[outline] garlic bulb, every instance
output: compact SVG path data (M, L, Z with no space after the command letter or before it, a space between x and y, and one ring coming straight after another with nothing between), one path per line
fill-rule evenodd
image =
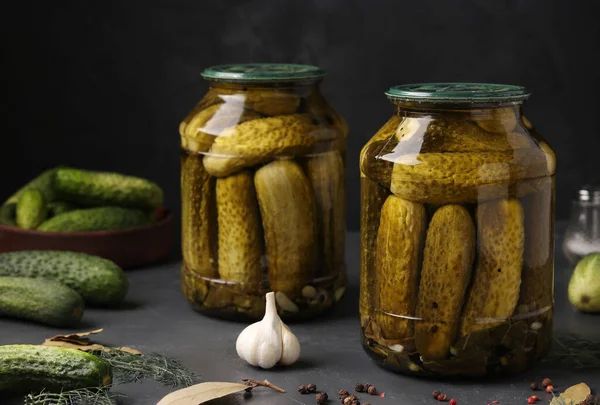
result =
M288 327L282 322L277 312L274 293L270 292L266 294L266 307L264 319L245 328L238 337L236 344L236 349L239 357L254 366L258 366L264 369L269 369L277 364L284 365L290 365L298 360L300 353L300 345L298 340Z

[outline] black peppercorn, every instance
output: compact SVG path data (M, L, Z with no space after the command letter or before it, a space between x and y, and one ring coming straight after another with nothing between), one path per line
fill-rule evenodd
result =
M436 390L432 392L432 397L435 399L437 399L438 396L442 394L441 393L439 390Z
M298 392L300 392L302 394L308 394L309 392L308 387L306 385L302 385L298 387Z
M539 389L539 386L537 382L535 381L531 381L529 385L532 390L534 390L534 391Z
M328 397L327 393L323 393L325 392L316 394L316 402L319 404L324 404L328 401ZM316 390L316 387L315 388Z
M542 383L543 387L547 387L548 386L553 385L552 380L550 378L546 378L544 379L543 379Z
M315 393L317 389L317 388L315 384L308 384L307 386L308 392L313 393Z
M349 394L348 390L344 389L342 389L337 393L341 396L348 396Z
M355 386L355 391L361 393L359 392L364 392L365 390L365 388L363 384L357 383Z
M376 387L374 386L369 386L368 391L367 389L368 394L372 395L376 395L377 393Z
M364 385L364 391L367 392L369 387L373 385L367 383L365 384Z

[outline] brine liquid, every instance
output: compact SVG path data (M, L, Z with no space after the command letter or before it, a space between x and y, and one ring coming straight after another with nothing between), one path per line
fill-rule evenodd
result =
M196 310L215 316L237 319L260 319L264 314L265 306L264 295L270 291L275 291L280 314L286 319L310 317L320 313L334 305L345 293L346 279L344 259L345 227L345 215L343 157L339 151L330 151L309 156L284 159L273 159L219 178L209 175L204 167L204 155L183 150L181 159L183 251L182 286L185 294ZM339 160L342 170L336 174L326 171L331 159Z
M513 183L504 187L504 196L490 197L489 189L475 190L478 196L477 202L425 203L400 199L387 188L363 175L361 182L361 286L360 307L362 342L366 351L384 367L408 374L474 376L517 373L525 369L549 350L552 337L553 305L553 275L554 177L542 177Z

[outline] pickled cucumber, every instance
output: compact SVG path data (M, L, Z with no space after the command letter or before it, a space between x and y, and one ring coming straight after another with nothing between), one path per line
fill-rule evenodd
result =
M184 262L190 271L203 277L218 278L217 259L218 255L217 248L217 215L215 189L215 179L212 179L204 169L200 156L184 154L181 160L182 164L181 173L182 207L182 250Z
M263 246L262 229L255 189L253 173L247 170L243 170L233 175L216 180L216 196L218 216L218 265L220 277L228 282L240 283L239 287L246 291L258 291L262 278L261 258L264 250Z
M309 180L312 186L316 202L317 225L319 230L319 240L321 264L325 275L332 275L338 272L344 261L345 229L345 191L344 162L339 152L332 151L306 158L305 169Z
M476 331L492 328L506 321L513 313L517 305L520 290L525 237L523 208L517 199L512 198L492 201L480 204L477 208L477 221L478 257L474 280L467 298L463 313L459 336L464 336Z
M494 108L485 110L487 117L475 121L477 125L486 131L492 133L498 133L500 134L509 133L513 131L517 125L517 115L514 107L501 107L499 108Z
M313 279L317 258L316 206L311 184L298 164L292 160L276 160L257 170L255 176L255 184L263 225L266 250L269 263L269 278L271 290L284 292L291 297L298 296L303 286Z
M552 307L553 287L553 237L554 231L552 225L553 201L552 194L553 178L543 178L543 184L539 184L539 191L528 195L522 200L524 215L525 235L524 264L517 313L523 314L530 313L544 313L550 311Z
M465 295L471 276L476 246L475 227L468 211L460 205L446 205L436 210L431 220L427 231L416 315L420 320L415 323L415 343L420 355L429 360L438 360L445 359L456 336Z
M301 102L301 98L292 92L278 89L269 90L259 89L250 89L244 92L235 91L230 94L224 94L220 96L228 104L240 106L264 115L271 116L286 115L296 113Z
M244 168L268 161L274 157L280 155L290 156L308 153L317 142L325 140L319 132L317 122L307 115L294 114L253 120L225 130L215 140L204 160L205 167L209 174L219 177L224 177Z
M556 170L556 158L555 153L552 149L548 144L547 142L543 141L542 140L539 144L541 149L545 155L546 157L547 167L549 176L550 175L554 175Z
M398 154L446 152L505 152L513 149L504 134L490 134L471 122L454 119L447 119L429 120L422 118L406 118L411 124L412 128L411 135L399 138Z
M246 110L241 106L229 103L222 103L213 105L196 113L192 116L185 119L180 125L179 129L181 137L182 147L196 153L208 151L214 140L223 130L233 127L237 124L262 117L253 111Z
M360 290L359 307L361 320L361 324L365 324L368 319L374 315L374 311L377 306L375 290L376 270L375 266L377 235L377 231L379 227L381 212L384 203L390 194L388 190L371 180L361 173L361 253L360 264L361 268L360 275Z
M508 152L446 153L424 153L416 155L404 155L397 158L393 166L390 190L399 197L419 202L436 204L455 203L469 203L509 196L509 184L522 179L539 177L547 175L546 157L541 153L535 154L535 150L527 149Z
M413 321L409 318L414 317L417 300L420 258L426 230L426 211L424 205L389 195L382 208L378 233L375 264L376 284L379 300L378 311L375 318L382 332L383 337L388 340L398 340L411 336L413 332Z

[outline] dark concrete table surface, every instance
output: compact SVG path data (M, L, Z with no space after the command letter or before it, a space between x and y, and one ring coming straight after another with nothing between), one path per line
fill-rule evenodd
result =
M301 360L292 367L263 370L251 367L238 358L235 349L236 338L245 325L209 318L196 313L190 308L180 291L179 278L180 263L176 262L130 271L131 285L127 309L119 310L87 309L80 331L102 328L106 330L97 338L102 344L120 346L125 345L134 347L144 352L158 352L176 357L201 375L204 381L238 381L242 378L266 379L286 389L286 395L259 388L249 400L238 396L213 402L215 404L316 404L314 395L301 395L296 391L298 385L314 383L331 397L330 404L337 404L337 391L342 388L353 389L356 382L369 382L385 393L385 399L361 394L361 399L374 405L397 404L436 404L430 394L434 389L438 389L457 399L460 405L484 405L496 400L505 405L524 404L531 393L528 381L549 376L562 388L584 381L600 391L600 368L583 371L574 370L561 364L542 364L527 373L515 377L482 381L472 380L449 381L418 379L395 374L379 368L364 352L359 341L358 306L359 238L357 233L349 233L347 245L347 259L350 282L346 297L332 313L308 323L292 324L291 328L300 340L302 348ZM556 260L556 311L555 328L557 334L573 333L600 341L600 316L580 314L571 308L566 298L566 281L571 271L560 251L561 238L557 238ZM72 330L55 329L11 320L0 320L0 344L29 343L41 343L47 337ZM113 389L126 396L119 401L125 405L153 405L171 390L149 381L139 384L121 385ZM546 404L550 394L540 394ZM8 402L0 399L2 405Z

